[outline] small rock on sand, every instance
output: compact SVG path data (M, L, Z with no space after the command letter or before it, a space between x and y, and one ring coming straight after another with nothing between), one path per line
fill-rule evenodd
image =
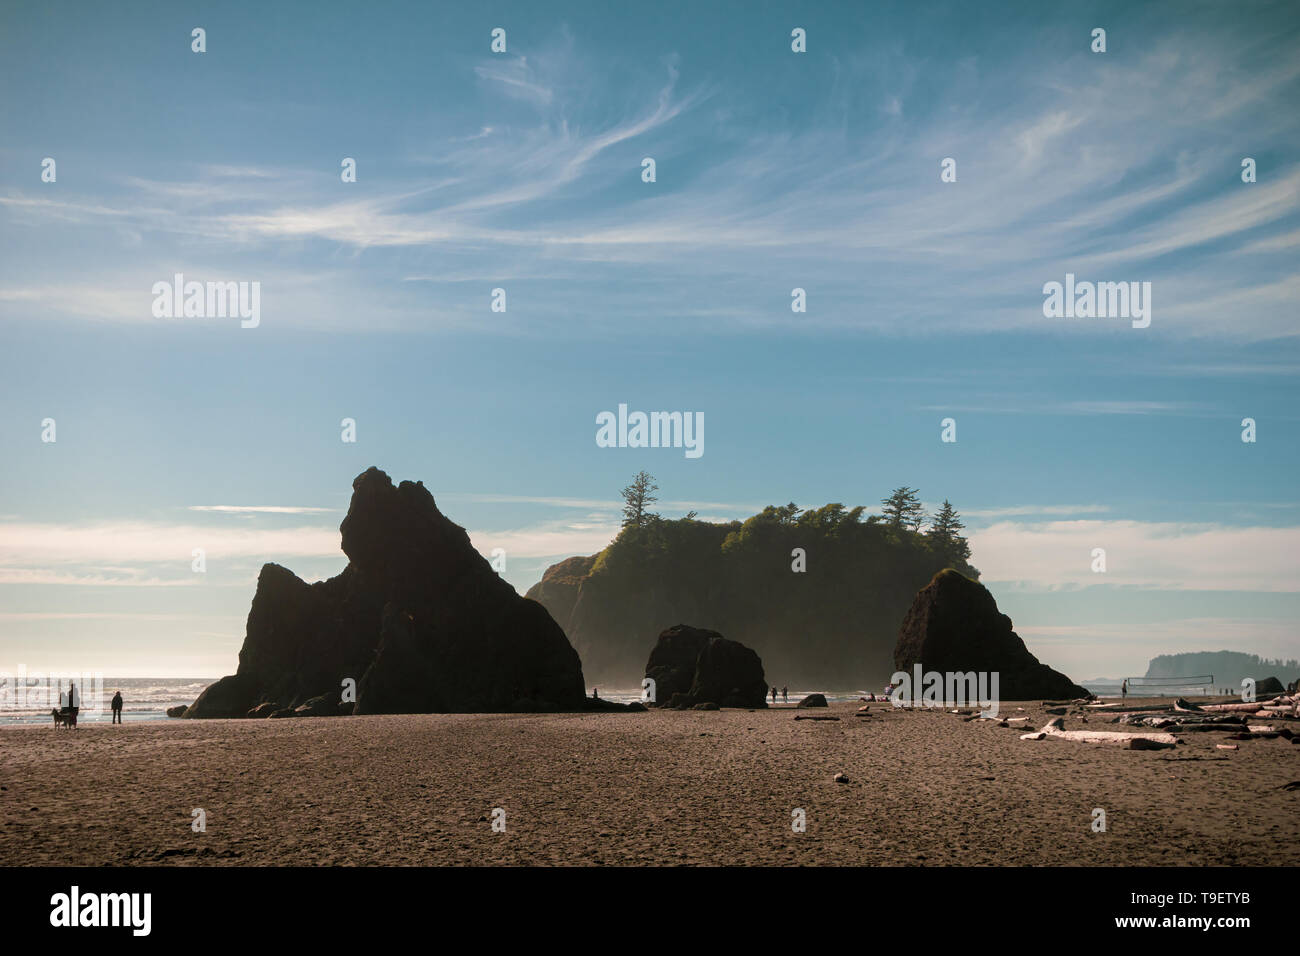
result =
M845 784L849 782L848 776L842 772L837 772L833 779L835 783Z

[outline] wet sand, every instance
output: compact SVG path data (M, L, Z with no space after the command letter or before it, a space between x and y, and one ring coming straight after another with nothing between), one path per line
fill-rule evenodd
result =
M83 725L75 734L41 726L5 728L0 740L0 864L348 865L544 864L865 865L1211 865L1300 863L1300 792L1281 788L1300 777L1300 747L1285 739L1240 741L1236 751L1217 750L1223 733L1188 734L1175 750L1145 752L1056 740L1020 741L1019 734L1049 720L1041 704L1002 704L1004 715L1030 714L1030 728L1010 729L937 711L903 712L875 703L869 720L855 717L856 702L827 709L546 715L430 715ZM1067 715L1067 728L1127 730L1094 715L1086 725ZM191 831L193 809L206 810L206 833ZM1107 833L1092 832L1092 810L1107 813ZM793 809L806 811L807 832L792 832ZM505 810L505 833L492 832L493 808ZM808 713L838 715L839 721L794 720Z

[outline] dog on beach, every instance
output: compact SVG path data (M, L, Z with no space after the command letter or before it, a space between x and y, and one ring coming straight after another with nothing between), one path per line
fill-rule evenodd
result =
M61 726L69 728L75 728L75 717L70 713L64 713L56 708L52 708L52 715L56 730Z

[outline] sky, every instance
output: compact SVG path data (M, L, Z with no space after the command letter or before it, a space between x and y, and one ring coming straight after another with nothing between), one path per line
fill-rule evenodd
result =
M355 476L371 465L425 485L483 553L504 549L506 578L523 593L554 560L601 550L618 531L619 490L642 468L656 476L663 515L734 521L773 503L868 505L906 484L932 509L948 498L965 518L976 568L1033 652L1078 680L1142 674L1155 654L1222 649L1300 658L1300 428L1297 417L1300 364L1300 9L1294 4L551 3L543 4L144 3L112 5L4 4L0 26L0 671L72 669L116 676L216 676L234 671L259 567L274 560L315 581L343 569L338 530ZM597 445L596 415L619 407L703 414L705 452ZM1150 319L1046 316L1045 284L1080 281L1150 283ZM155 284L185 281L258 283L257 325L227 315L158 315Z

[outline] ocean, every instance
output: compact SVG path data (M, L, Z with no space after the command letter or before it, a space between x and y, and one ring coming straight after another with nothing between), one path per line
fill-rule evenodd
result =
M166 720L166 708L192 703L201 691L217 678L105 678L100 688L78 681L82 702L78 716L78 723L111 722L110 701L115 691L120 690L123 698L123 721ZM44 681L30 681L25 689L6 685L0 688L0 725L53 723L50 710L58 704L58 688L47 685Z
M218 678L106 678L97 702L94 687L81 687L83 702L78 717L79 723L111 721L109 703L115 690L120 690L124 700L123 721L167 720L166 711L170 707L191 704L203 689ZM48 688L44 682L30 682L26 694L16 694L8 688L0 688L0 725L52 723L51 708L57 705L58 688ZM598 691L605 700L625 703L640 700L641 688L610 688ZM828 701L855 700L870 693L865 690L825 694ZM794 704L813 691L791 691L788 702Z
M94 687L82 688L83 703L78 716L79 723L110 722L109 702L115 690L120 690L124 699L123 721L167 720L166 709L192 703L203 689L218 678L143 678L105 679L97 702ZM57 688L47 687L45 683L31 682L25 694L16 694L8 687L0 687L0 725L53 723L49 710L57 704ZM623 703L640 700L641 690L635 687L623 688L610 687L599 692L603 699ZM852 701L871 696L872 691L824 692L828 702ZM1100 697L1118 697L1118 687L1095 685L1088 687ZM789 703L794 704L813 691L790 691ZM881 695L881 688L873 692Z

